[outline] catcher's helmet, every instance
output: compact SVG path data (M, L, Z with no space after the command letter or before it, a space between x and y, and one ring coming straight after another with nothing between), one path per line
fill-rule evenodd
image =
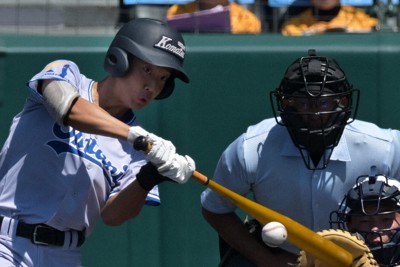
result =
M183 64L186 51L185 43L180 33L163 22L158 20L146 18L139 18L126 23L117 33L112 42L107 52L104 63L105 70L112 76L122 76L126 74L129 68L129 64L128 53L150 64L162 67L168 67L173 69L174 71L161 93L155 99L161 99L166 98L172 94L175 85L173 80L177 77L188 84L189 80L183 69Z
M378 263L382 266L398 266L400 263L400 228L391 228L366 231L361 231L353 226L349 229L348 224L354 216L386 216L400 212L400 182L382 175L374 176L361 176L357 178L356 184L346 195L340 205L338 210L331 213L330 220L331 228L338 228L359 233L365 238L366 242ZM377 237L382 241L378 243L370 243L368 237ZM390 236L388 242L383 242L383 234ZM394 216L385 218L390 221L391 226Z
M315 50L309 50L308 57L302 57L296 60L288 67L278 88L270 93L270 99L274 115L278 124L286 126L294 143L299 149L307 168L312 169L325 169L328 163L333 149L338 143L344 129L345 125L351 122L350 118L353 107L353 93L357 92L356 97L356 101L353 119L354 120L358 105L359 91L352 88L347 79L345 74L336 61L327 57L316 56ZM316 107L316 110L310 108L312 106ZM313 125L309 121L314 121ZM280 116L281 120L277 118Z

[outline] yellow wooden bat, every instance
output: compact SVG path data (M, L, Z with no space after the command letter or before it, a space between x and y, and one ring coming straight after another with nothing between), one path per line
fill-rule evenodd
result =
M240 195L210 179L197 171L194 172L191 178L213 190L225 198L230 200L237 206L264 225L269 222L274 221L280 222L286 227L288 234L288 241L292 244L319 259L323 262L333 267L350 267L353 261L352 256L349 252L327 239L301 224L273 210L259 204L247 198ZM151 147L151 144L147 142L146 137L137 137L134 145L137 150L150 151Z
M230 200L237 206L264 225L269 222L274 221L280 222L286 227L288 234L288 241L292 244L319 259L323 262L333 267L348 267L352 265L352 255L346 250L301 224L273 210L259 204L228 189L198 172L194 171L192 178L213 190L225 198Z

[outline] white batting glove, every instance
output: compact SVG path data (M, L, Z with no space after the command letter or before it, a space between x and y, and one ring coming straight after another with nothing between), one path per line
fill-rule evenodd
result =
M142 128L138 126L134 126L129 129L128 140L129 142L134 143L135 139L140 136L145 136L150 143L152 144L151 149L146 155L146 159L156 166L159 173L164 176L169 178L174 181L181 184L185 183L189 180L193 173L195 169L195 163L191 157L187 156L182 156L176 153L176 149L172 142L161 138L153 134L148 132Z
M174 181L181 184L185 183L189 180L192 175L195 168L195 162L188 156L182 156L176 153L176 149L172 142L163 139L155 135L150 133L148 136L149 141L152 142L152 147L150 151L146 154L146 159L152 162L156 166L159 173L164 176L169 178Z
M151 162L157 167L159 167L168 163L172 161L173 158L176 153L176 149L174 145L173 145L171 141L165 140L151 133L147 136L149 142L152 144L151 150L147 153L146 158L147 160Z
M127 139L132 145L136 139L137 138L141 136L143 136L147 137L149 134L149 132L148 132L141 127L139 126L133 126L129 128L129 130Z
M194 160L190 157L186 155L185 157L175 153L171 159L163 165L159 166L157 169L160 174L171 179L178 183L182 184L187 182L190 178L195 170L195 164Z
M133 126L129 128L128 136L127 141L133 144L138 137L142 136L146 137L147 141L152 145L150 151L146 155L146 159L151 162L157 167L165 164L171 161L176 152L176 148L170 141L162 139L154 134L148 132L139 126Z

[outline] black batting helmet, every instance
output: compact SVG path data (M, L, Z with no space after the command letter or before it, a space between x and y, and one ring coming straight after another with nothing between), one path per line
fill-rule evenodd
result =
M104 63L105 70L112 76L122 76L126 74L129 68L128 53L150 64L162 67L172 68L174 71L161 93L155 99L161 99L166 98L171 95L174 89L175 85L174 81L175 77L187 83L189 82L188 77L184 71L183 66L186 50L185 43L180 33L163 22L158 20L146 18L139 18L126 23L117 33L112 42L107 52Z

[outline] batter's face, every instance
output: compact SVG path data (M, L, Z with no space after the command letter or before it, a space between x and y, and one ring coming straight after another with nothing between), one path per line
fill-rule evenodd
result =
M150 64L139 59L135 58L132 62L132 66L127 74L120 78L119 86L120 100L122 101L123 105L133 110L137 110L146 106L160 94L164 87L166 82L171 75L172 69L165 67L161 67Z
M366 236L366 240L367 244L374 244L385 243L389 242L391 237L391 233L390 229L396 229L400 227L400 213L396 212L395 213L391 213L371 216L353 216L348 224L348 228L356 231L367 232L373 232L378 234L370 234ZM376 206L370 206L366 207L366 211L371 213L376 212ZM384 211L384 209L381 210Z

